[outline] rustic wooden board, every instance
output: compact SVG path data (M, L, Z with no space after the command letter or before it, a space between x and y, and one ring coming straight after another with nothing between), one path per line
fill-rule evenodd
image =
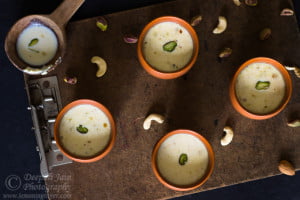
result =
M180 0L108 15L109 27L106 32L101 32L95 25L95 18L70 23L67 28L68 41L66 54L62 64L51 75L58 75L63 106L76 99L85 98L97 100L109 108L116 121L117 127L117 139L114 148L104 159L92 164L84 164L76 163L54 168L47 182L50 198L54 199L57 194L69 195L71 200L126 199L156 199L169 198L216 188L271 176L278 174L277 166L280 159L289 159L299 170L300 164L300 129L286 127L286 121L300 116L300 93L296 93L300 86L300 81L292 74L294 90L291 100L286 109L276 117L262 121L251 120L241 116L232 107L229 98L228 89L230 80L239 65L248 59L259 56L271 57L285 64L300 66L299 32L295 16L289 17L280 17L279 12L286 7L292 7L291 0L269 1L259 1L258 7L249 7L243 4L239 8L231 1L209 0ZM136 44L127 44L123 42L123 35L130 33L138 35L147 23L158 16L173 15L189 21L194 16L199 14L203 15L203 21L195 29L200 39L200 50L197 62L188 74L175 80L161 80L148 75L139 64L136 53ZM165 187L157 180L152 172L150 161L152 150L156 142L168 132L180 128L190 129L198 132L208 139L215 152L215 169L210 179L201 187L190 192L175 192ZM161 125L156 124L148 131L143 130L142 125L145 116L152 112L161 113L166 117L166 122ZM103 78L95 78L96 65L90 63L90 58L96 55L103 57L108 62L108 71ZM220 142L224 125L231 125L235 131L234 141L227 147L221 147ZM211 34L220 14L228 18L228 28L223 34L217 35ZM263 42L258 39L259 31L269 26L272 30L271 38ZM221 61L217 59L217 54L225 47L230 47L234 50L231 56ZM69 85L63 82L64 74L75 75L78 79L78 85ZM71 178L58 178L61 174ZM67 186L56 188L57 184Z

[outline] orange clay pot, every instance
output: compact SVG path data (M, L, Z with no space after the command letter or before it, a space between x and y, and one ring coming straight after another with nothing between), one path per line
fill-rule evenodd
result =
M258 120L262 120L270 118L276 115L282 111L290 100L292 92L292 82L289 74L283 65L281 64L277 61L273 59L265 57L258 57L249 60L242 64L237 71L234 76L230 84L230 87L229 92L231 101L233 106L239 113L248 118ZM252 113L245 109L239 102L235 92L235 86L237 78L241 71L249 65L250 64L255 63L257 62L261 62L270 64L276 68L282 75L286 85L285 97L284 98L281 105L275 110L271 113L266 114L262 115Z
M162 79L174 79L179 77L183 75L189 71L197 60L199 49L199 42L198 37L195 31L190 24L185 21L182 19L172 16L163 16L165 17L160 17L155 19L145 26L141 33L139 37L137 49L138 58L140 63L145 70L150 74L155 77ZM187 64L187 65L178 71L172 72L162 72L157 70L150 65L145 59L143 53L143 42L145 37L147 33L153 26L163 22L173 22L178 24L182 26L188 31L191 36L193 41L193 45L194 49L193 52L191 59Z
M212 148L208 141L202 136L196 132L189 130L183 130L178 129L180 130L175 130L171 132L170 132L161 138L155 146L153 151L152 156L151 162L153 171L158 180L165 186L173 190L180 191L189 191L197 188L204 184L212 174L214 167L214 153ZM180 133L182 133L195 136L196 137L201 141L202 141L206 148L208 153L208 158L209 160L206 172L201 179L197 182L191 185L186 186L182 186L174 185L163 178L158 169L157 165L157 161L156 159L158 151L161 145L165 140L171 136Z
M108 154L111 150L115 142L116 138L116 128L115 123L112 116L107 108L101 104L95 101L86 99L81 99L72 102L63 108L58 115L54 126L54 137L57 145L60 150L64 155L73 160L79 162L84 163L88 163L97 161L101 159ZM74 107L80 105L85 105L88 104L94 106L98 108L105 113L108 118L111 125L111 137L109 142L105 148L97 155L89 158L85 158L77 157L69 153L62 145L59 138L59 126L62 119L66 112L73 108Z

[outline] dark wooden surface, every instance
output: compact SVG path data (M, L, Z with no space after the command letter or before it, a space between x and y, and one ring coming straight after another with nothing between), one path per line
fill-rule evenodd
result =
M76 163L54 168L51 175L60 174L71 175L72 179L66 181L49 178L46 182L50 193L57 193L57 188L50 187L61 182L69 185L68 189L61 189L62 193L71 194L71 200L88 199L164 199L221 187L278 174L277 165L281 159L290 160L298 170L300 163L299 129L286 127L286 121L300 116L300 96L297 90L300 86L300 81L292 73L294 91L290 102L284 111L274 118L262 121L251 120L243 117L234 110L229 100L228 89L230 80L239 65L248 59L259 56L265 56L273 58L284 64L290 65L294 64L299 66L300 41L296 17L279 17L282 8L292 7L291 1L261 1L257 7L237 6L231 1L184 0L171 2L105 16L110 24L107 32L101 32L95 25L95 18L70 23L67 27L67 52L62 64L49 75L58 75L63 106L76 99L85 98L96 100L108 107L117 122L117 139L114 149L103 159L93 164L84 164ZM189 21L193 16L199 14L203 15L203 21L195 29L200 39L200 50L197 62L188 74L175 80L161 80L148 75L139 64L136 54L136 44L127 44L123 42L123 36L128 33L138 35L147 23L158 16L173 15ZM166 188L155 178L152 172L150 161L152 150L158 139L168 132L179 128L191 129L198 132L208 139L215 152L215 170L205 185L190 192L176 192ZM154 124L149 131L142 130L143 119L149 114L154 112L162 114L167 118L163 125ZM103 57L108 62L108 71L102 78L96 78L96 65L90 63L90 58L95 55ZM236 133L233 142L227 147L221 147L220 142L224 125L231 125ZM220 35L211 34L220 14L228 19L228 29ZM262 42L257 38L260 30L269 26L272 30L271 38ZM218 60L217 55L225 47L231 47L234 54L223 60ZM78 76L78 85L68 85L62 81L65 74Z

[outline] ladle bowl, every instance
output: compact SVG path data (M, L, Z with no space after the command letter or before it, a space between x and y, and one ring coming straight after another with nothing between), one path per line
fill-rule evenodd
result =
M15 23L11 28L6 37L5 44L5 50L8 57L14 66L23 72L30 75L45 75L54 69L62 62L63 56L66 50L66 41L65 26L69 20L82 4L85 0L64 0L59 6L56 10L49 15L30 15L22 18ZM48 28L53 31L56 36L58 43L58 47L55 55L50 61L45 64L41 66L32 66L23 61L18 55L17 50L16 44L19 36L23 30L33 23L40 24Z

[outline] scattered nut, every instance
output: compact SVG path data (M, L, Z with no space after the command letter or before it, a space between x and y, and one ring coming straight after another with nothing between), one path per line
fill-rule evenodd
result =
M223 130L225 134L222 138L221 141L221 145L224 146L225 146L231 143L232 139L233 139L234 133L231 127L227 126L225 126Z
M295 174L295 169L291 163L285 160L281 160L278 167L279 171L284 174L290 176L294 176Z
M200 15L196 15L198 16L194 16L192 19L190 24L192 25L190 26L196 26L201 22L202 18L202 16Z
M300 78L300 68L295 66L291 67L293 66L285 66L286 69L290 71L294 71L295 75L299 78Z
M296 67L294 70L295 75L299 78L300 78L300 68Z
M144 120L143 127L146 130L150 129L151 123L152 121L156 121L158 123L162 124L164 121L164 117L162 115L156 114L151 114Z
M258 2L258 0L245 0L245 4L249 6L257 6Z
M138 39L136 36L130 35L125 35L123 38L124 42L131 44L136 43L137 43Z
M163 50L169 52L170 52L174 51L177 46L177 41L168 41L170 42L166 42L163 46Z
M95 56L91 58L91 62L97 64L98 66L98 70L96 74L96 77L102 77L105 73L107 70L107 65L105 61L105 60L98 56Z
M64 82L69 83L67 84L75 85L77 82L77 78L75 77L71 77L65 76L64 78Z
M224 58L229 57L232 53L232 49L230 48L225 48L225 50L224 48L220 54L219 53L219 58Z
M296 67L290 66L284 66L287 70L292 71L294 71Z
M271 36L271 29L269 28L265 28L260 32L259 36L260 40L263 40L261 41L266 40Z
M241 4L240 0L233 0L234 4L238 6L242 5Z
M225 17L221 16L219 16L218 20L218 24L217 26L213 31L214 34L219 34L225 31L227 27L227 21Z
M270 81L257 81L255 87L256 90L267 90L270 86Z
M107 20L103 17L98 17L96 23L96 25L100 30L105 31L107 30L108 26Z
M300 125L300 120L298 119L296 120L294 120L287 123L288 126L291 127L299 127Z
M294 15L294 11L288 8L286 8L282 10L280 14L280 16L293 16Z

